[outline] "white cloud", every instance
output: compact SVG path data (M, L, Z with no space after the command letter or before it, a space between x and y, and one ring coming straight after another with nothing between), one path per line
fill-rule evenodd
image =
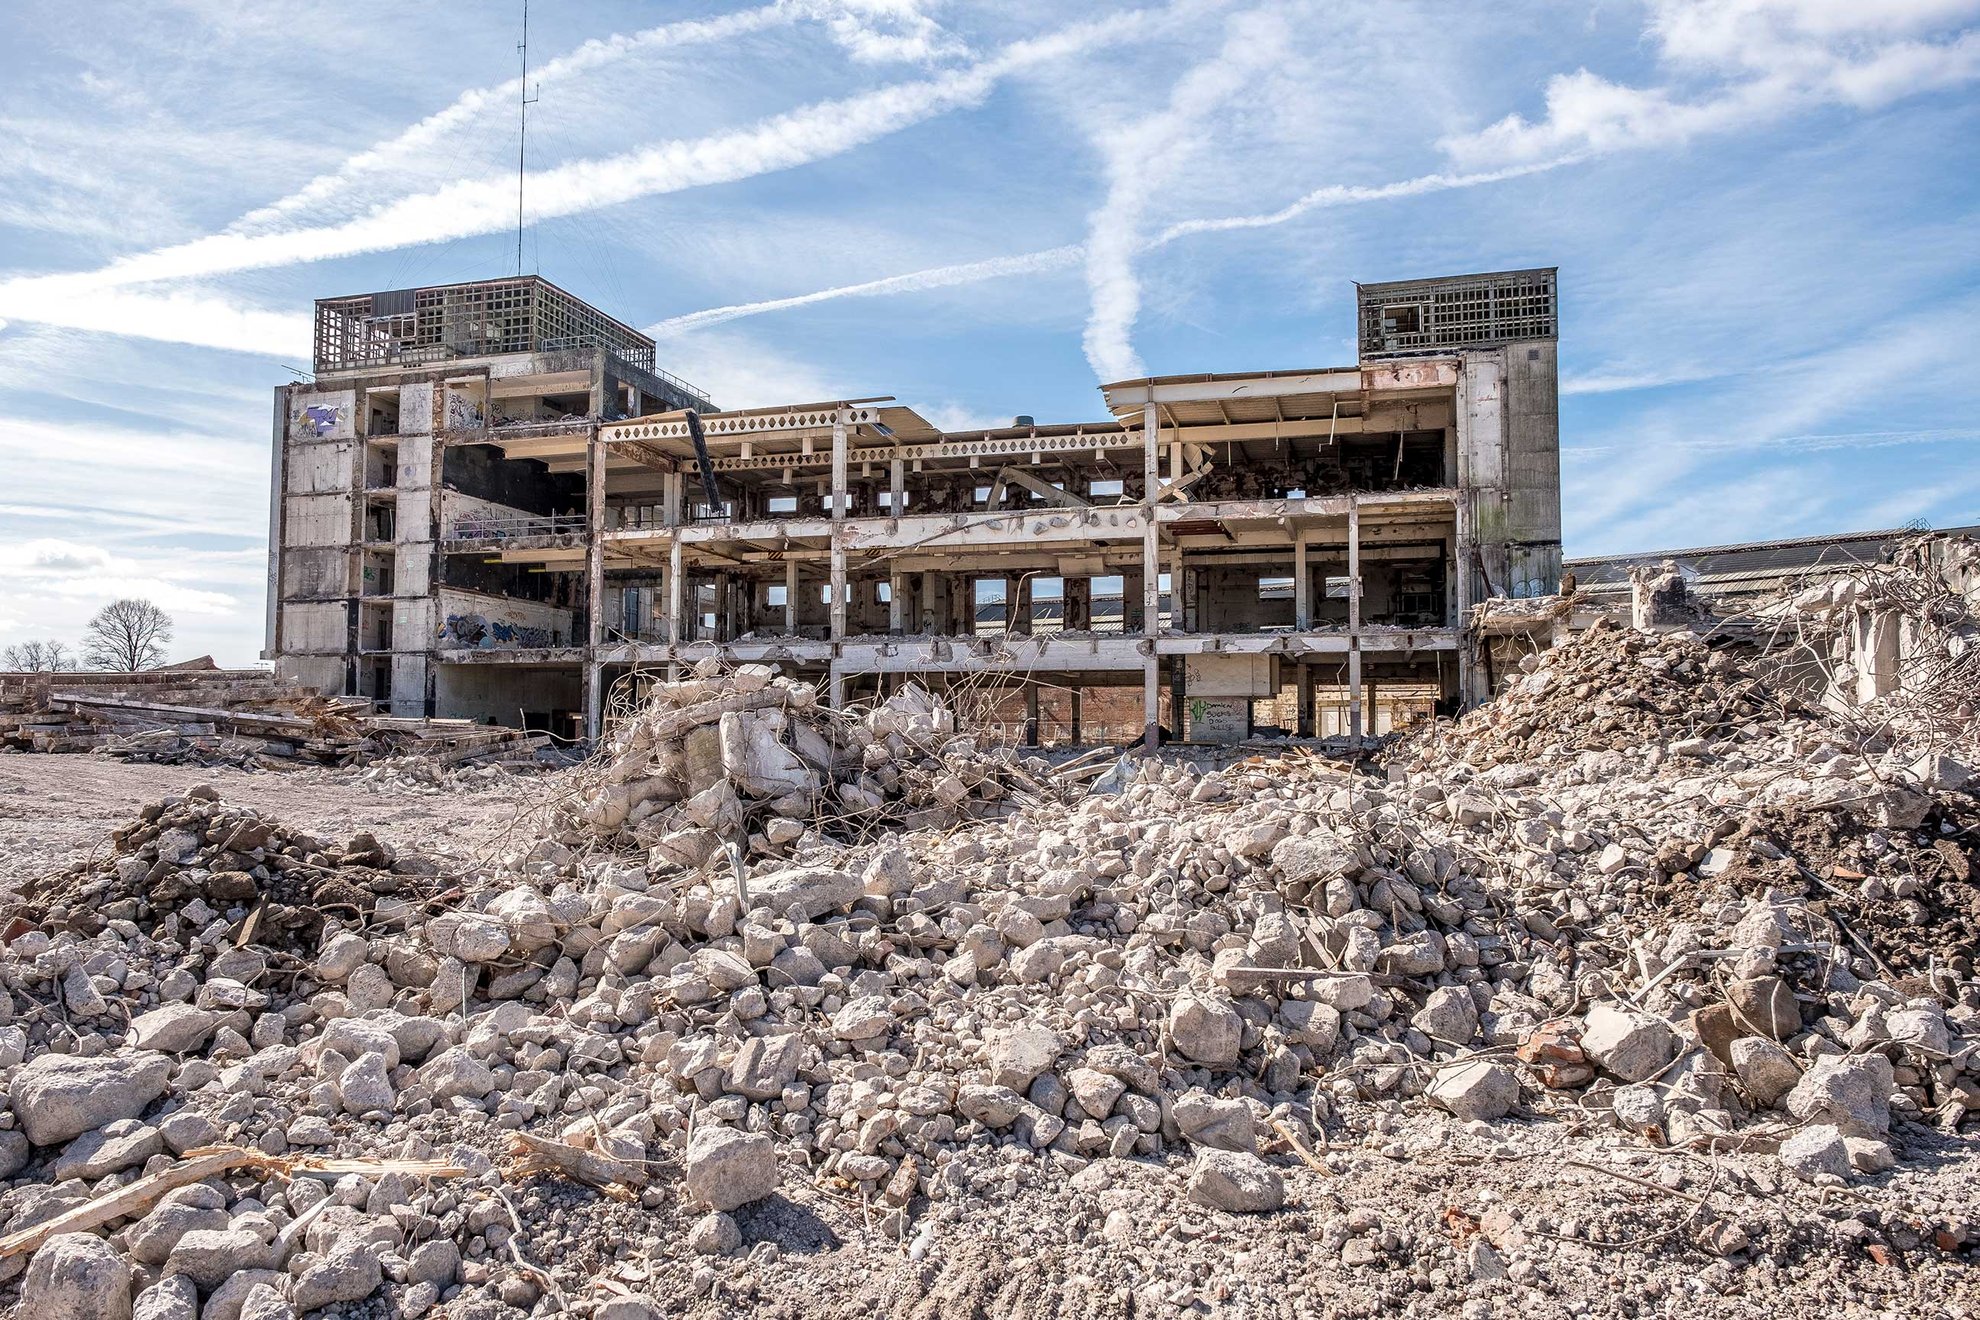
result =
M1067 245L1051 249L931 268L853 284L842 285L786 297L710 308L669 318L646 328L655 337L676 335L741 318L850 297L867 297L926 291L1008 276L1041 273L1068 268L1078 263L1084 249L1078 245Z
M814 3L807 6L812 16L822 19L832 39L857 61L867 64L888 61L931 61L968 53L964 44L923 11L921 0L841 0L837 3Z
M1144 370L1130 339L1142 300L1134 259L1145 246L1142 231L1146 213L1168 184L1209 141L1205 122L1231 99L1258 86L1264 72L1283 59L1295 37L1281 16L1260 9L1233 17L1218 54L1186 71L1176 82L1163 109L1130 124L1103 132L1098 139L1107 186L1104 198L1090 215L1084 261L1092 305L1082 343L1088 362L1102 381L1141 376Z
M743 334L728 330L698 334L669 347L668 368L696 383L724 408L735 409L795 402L825 400L878 392L851 388L843 381L830 379L813 364L796 359Z
M853 284L835 286L796 295L713 307L672 317L646 328L654 336L678 336L724 322L851 297L872 297L928 291L994 279L1054 272L1080 264L1088 251L1086 244L1072 244L989 259L932 267ZM1568 161L1558 160L1470 174L1436 173L1379 185L1325 185L1271 212L1193 219L1171 224L1134 248L1137 256L1192 236L1275 227L1320 209L1390 200L1433 192L1487 185L1560 167ZM1353 352L1354 340L1348 339L1348 352Z
M227 231L236 234L252 234L322 210L335 201L364 196L367 185L405 173L411 162L424 162L443 149L454 134L515 103L521 91L520 77L462 92L452 103L344 161L285 196L246 215ZM530 71L531 88L592 73L646 50L669 50L717 42L797 21L821 6L779 2L711 18L668 23L637 32L592 39Z
M244 304L239 298L216 296L196 287L164 292L146 292L76 283L80 276L47 276L0 282L0 310L20 320L93 332L257 353L307 364L312 352L312 325L308 314L271 311Z
M1647 32L1672 80L1664 85L1641 87L1621 85L1585 68L1551 78L1545 90L1546 113L1536 122L1516 112L1476 132L1447 137L1442 144L1455 160L1470 167L1502 166L1572 155L1681 144L1702 135L1763 123L1820 104L1839 103L1870 110L1906 96L1980 78L1980 32L1946 30L1980 15L1978 0L1652 0Z
M615 156L574 161L531 173L528 190L536 220L574 214L650 196L745 179L833 157L949 111L978 103L1006 79L1102 43L1127 38L1159 16L1151 11L1131 11L1070 26L1042 37L1014 42L995 55L957 70L803 107L742 128L697 139L659 143ZM362 215L337 224L250 234L226 232L117 260L97 271L22 278L0 285L0 296L38 298L52 311L63 299L109 287L301 263L500 231L514 223L515 184L507 176L458 180L440 188L385 203Z

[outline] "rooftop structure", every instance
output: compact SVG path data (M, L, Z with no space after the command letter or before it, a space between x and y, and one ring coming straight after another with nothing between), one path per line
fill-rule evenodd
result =
M284 668L338 679L400 713L531 721L574 735L601 729L609 692L706 659L767 663L823 684L835 704L886 691L913 676L1025 741L1085 742L1373 732L1483 696L1486 670L1464 625L1469 606L1492 595L1545 595L1558 585L1560 545L1552 271L1548 307L1533 338L1366 355L1355 366L1157 377L1102 386L1103 418L947 433L893 397L834 399L720 413L596 345L581 377L540 337L531 355L452 359L420 375L331 374L283 393L279 507L314 540L280 539L281 603L270 651ZM1527 273L1378 287L1425 289L1485 281L1515 287Z
M1529 270L1357 285L1360 357L1364 358L1427 354L1532 341L1557 341L1556 267Z
M655 373L655 341L538 276L531 275L320 299L315 303L314 370L317 375L436 364L517 354L604 350L625 367ZM714 406L685 383L657 372L701 408Z

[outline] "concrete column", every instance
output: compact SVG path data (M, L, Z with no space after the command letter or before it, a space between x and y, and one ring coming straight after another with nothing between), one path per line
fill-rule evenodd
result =
M1303 535L1296 534L1294 542L1294 625L1296 631L1303 632L1311 628L1311 601L1307 545ZM1310 679L1308 689L1310 693Z
M1359 546L1359 513L1358 500L1350 495L1347 547L1348 566L1349 640L1347 684L1349 704L1349 731L1351 736L1360 736L1364 729L1364 714L1361 685L1360 617L1361 577Z
M1177 545L1173 549L1170 560L1170 626L1173 631L1186 632L1192 630L1189 609L1193 597L1189 590L1181 545ZM1160 584L1157 580L1158 596Z
M906 582L904 574L897 569L891 569L889 575L889 631L892 636L899 636L903 634L906 602L904 598Z
M1072 744L1077 745L1083 743L1083 689L1075 684L1069 691L1069 721L1070 725L1069 736Z
M676 471L664 474L662 492L663 522L666 527L678 527L682 521L682 474Z
M1036 746L1040 743L1041 727L1039 688L1036 682L1026 682L1024 687L1025 697L1025 716L1024 745L1029 746Z
M1144 745L1151 752L1158 748L1160 716L1159 711L1160 694L1159 659L1151 654L1144 659Z
M1300 663L1296 667L1297 714L1295 732L1298 737L1313 737L1315 730L1314 707L1314 688L1311 665Z
M904 476L904 467L903 460L897 457L890 460L889 468L890 490L891 495L890 508L890 515L897 518L903 514Z
M602 723L602 665L599 654L603 639L604 558L605 466L606 450L594 427L587 439L586 534L586 571L587 631L582 675L583 689L584 733L586 741L596 741L600 735Z
M842 641L846 635L847 617L847 560L845 546L836 529L832 535L830 569L830 638L835 643Z
M1159 431L1158 408L1152 400L1144 404L1142 424L1145 490L1143 502L1144 526L1142 565L1143 633L1152 640L1160 631L1159 582L1159 539L1156 514L1159 479L1158 465ZM1150 748L1156 744L1156 720L1152 700L1148 735Z
M798 606L800 585L798 563L795 558L787 558L785 565L785 580L786 602L784 609L784 630L787 635L795 635L798 630Z
M1187 700L1186 661L1181 657L1173 657L1170 661L1170 720L1177 742L1185 741L1187 724Z
M845 675L839 660L835 659L830 663L829 674L829 705L833 710L844 707L845 695L844 689Z
M1031 587L1033 579L1031 573L1007 575L1006 586L1007 632L1011 635L1028 635L1032 632L1031 605Z
M1366 729L1372 735L1379 734L1379 712L1377 704L1377 683L1371 678L1364 684L1362 705L1366 713Z
M923 635L934 635L948 632L942 620L938 619L935 612L936 590L936 575L931 569L920 572L920 584L917 603L921 622L920 630Z
M848 462L846 418L846 410L842 408L835 413L832 437L832 466L831 473L832 517L834 521L842 520L846 515L847 470ZM838 593L834 591L834 609L838 606Z
M670 648L678 648L683 639L682 628L684 597L684 574L683 543L677 533L671 540L669 551L669 566L667 572L667 637Z

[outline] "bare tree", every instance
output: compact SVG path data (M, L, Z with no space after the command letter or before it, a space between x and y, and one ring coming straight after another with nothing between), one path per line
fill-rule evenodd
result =
M106 606L94 616L85 628L84 658L92 666L106 670L133 671L154 667L162 662L172 635L172 620L164 611L148 600L125 597Z
M77 660L64 643L53 638L46 641L31 641L9 646L0 651L0 668L25 672L69 672L77 669Z

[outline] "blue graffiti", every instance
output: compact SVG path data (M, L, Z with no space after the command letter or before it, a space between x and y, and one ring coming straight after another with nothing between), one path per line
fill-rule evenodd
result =
M341 418L342 409L333 406L319 405L310 405L303 408L303 428L320 437L327 435L335 430Z
M438 632L442 645L466 649L528 649L549 648L561 645L561 636L555 630L488 619L480 614L450 614Z

